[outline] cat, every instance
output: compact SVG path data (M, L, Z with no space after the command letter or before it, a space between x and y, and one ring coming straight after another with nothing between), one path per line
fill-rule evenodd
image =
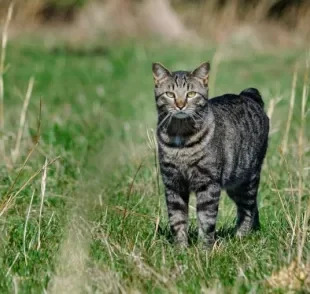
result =
M165 194L170 226L176 243L182 246L188 246L188 205L190 192L196 192L196 207L199 224L199 236L207 247L212 247L215 241L215 229L221 190L224 189L237 206L237 213L236 236L242 236L260 227L257 198L261 169L268 146L269 120L264 110L264 103L258 90L254 88L245 89L239 95L227 94L208 100L208 82L210 65L207 61L192 71L178 71L172 72L159 63L153 63L152 68L155 86L154 90L158 116L157 131L158 150L161 175L165 188Z

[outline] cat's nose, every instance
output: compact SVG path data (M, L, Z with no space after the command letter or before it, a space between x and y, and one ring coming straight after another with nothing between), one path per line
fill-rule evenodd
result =
M176 99L175 102L176 108L180 110L183 110L181 109L185 108L186 105L186 101L181 99Z

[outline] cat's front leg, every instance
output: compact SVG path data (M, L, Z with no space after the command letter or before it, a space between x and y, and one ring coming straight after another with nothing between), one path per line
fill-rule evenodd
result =
M220 194L221 189L219 184L210 182L210 183L201 185L196 192L197 200L197 215L199 223L199 234L202 239L204 243L207 247L212 247L214 243L215 239L215 230L219 204Z
M166 185L165 190L168 213L169 220L172 233L177 244L182 247L188 247L188 211L189 191L184 183L176 183L173 185Z

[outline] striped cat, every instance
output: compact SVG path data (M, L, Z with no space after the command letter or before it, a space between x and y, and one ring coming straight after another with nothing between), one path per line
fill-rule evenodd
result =
M157 134L160 166L165 192L171 229L177 243L182 246L188 246L188 205L190 192L195 192L197 199L197 216L199 223L199 235L207 246L212 246L213 243L221 189L225 189L230 197L237 204L237 214L236 235L241 236L259 227L259 215L257 203L257 193L259 185L261 168L266 153L268 142L269 120L263 109L264 103L258 90L251 88L242 91L239 95L227 94L208 100L208 79L210 67L209 63L203 63L193 71L179 71L171 72L159 63L154 63L152 68L155 85L155 94L158 116Z

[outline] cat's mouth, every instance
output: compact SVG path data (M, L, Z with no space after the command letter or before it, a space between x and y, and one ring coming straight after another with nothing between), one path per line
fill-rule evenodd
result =
M179 111L173 114L173 115L175 118L184 119L190 116L185 112L183 111Z

